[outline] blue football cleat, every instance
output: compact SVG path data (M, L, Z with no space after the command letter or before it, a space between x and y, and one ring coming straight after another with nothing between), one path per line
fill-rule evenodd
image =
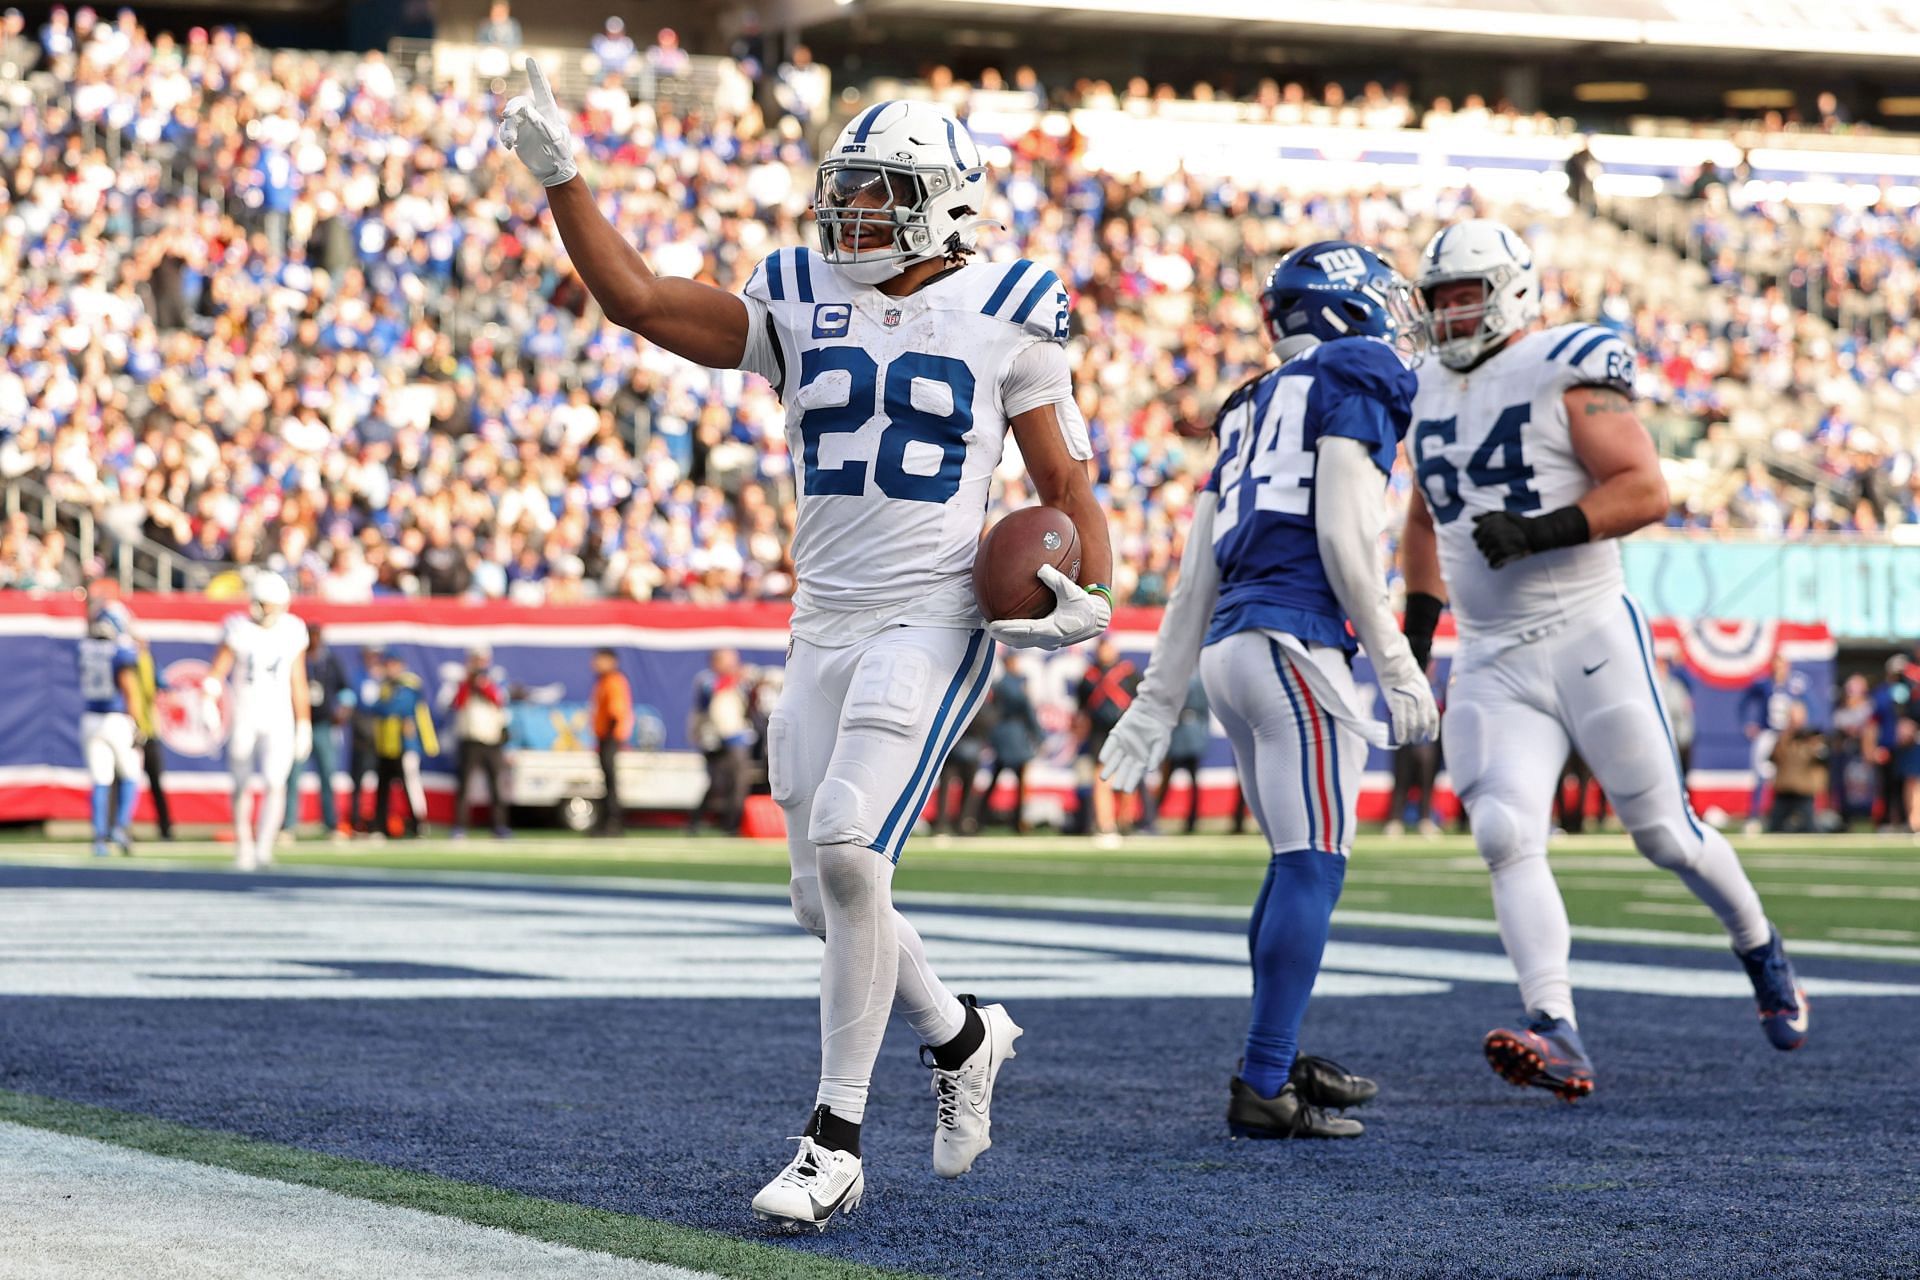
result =
M1771 931L1768 943L1750 951L1737 954L1753 986L1762 1028L1770 1043L1778 1050L1789 1052L1805 1044L1809 1023L1809 1001L1795 974L1777 929Z
M107 858L111 856L108 842L104 839L96 837L93 842L92 849L93 856L97 858Z
M1512 1085L1545 1088L1570 1103L1590 1095L1594 1088L1593 1067L1573 1023L1533 1011L1524 1029L1497 1028L1487 1033L1483 1043L1484 1052L1492 1068Z

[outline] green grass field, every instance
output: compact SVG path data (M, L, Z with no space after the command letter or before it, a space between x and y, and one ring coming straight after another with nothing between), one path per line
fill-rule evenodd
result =
M1225 835L1133 837L1118 850L1098 850L1086 839L1038 835L1029 837L915 838L902 859L896 885L899 891L998 898L1082 899L1172 908L1235 908L1252 904L1267 858L1258 838ZM445 840L339 845L307 840L279 851L278 862L287 867L604 876L776 886L787 878L783 844L644 833L609 842L551 833L502 842ZM1902 948L1920 943L1920 848L1906 837L1840 836L1817 838L1760 838L1736 842L1772 917L1790 938ZM1375 917L1408 916L1490 921L1487 875L1469 839L1361 836L1347 877L1341 910L1352 922L1393 923ZM1623 835L1556 839L1551 858L1576 927L1718 935L1718 925L1675 877L1644 862ZM136 863L217 866L231 855L214 842L140 845ZM0 845L0 858L28 860L79 857L81 845L21 840Z

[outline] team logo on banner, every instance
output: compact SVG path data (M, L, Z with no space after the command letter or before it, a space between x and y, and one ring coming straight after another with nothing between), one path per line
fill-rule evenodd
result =
M156 731L165 747L181 755L209 757L216 756L225 742L232 723L231 691L223 685L218 701L218 718L208 716L207 698L202 685L210 670L209 663L202 659L188 658L169 663L158 676L154 718Z

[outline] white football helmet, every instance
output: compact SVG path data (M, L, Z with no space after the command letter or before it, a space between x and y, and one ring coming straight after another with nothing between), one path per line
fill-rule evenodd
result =
M974 250L976 228L992 221L985 217L984 169L979 149L961 121L943 109L927 102L894 100L867 107L844 128L819 166L814 205L822 256L855 282L872 285L891 279L915 262L940 259Z
M1470 219L1442 229L1424 249L1416 285L1425 302L1432 347L1447 368L1467 370L1537 320L1541 308L1539 279L1529 247L1509 227L1489 219ZM1461 280L1480 280L1485 288L1482 302L1441 309L1435 303L1433 292L1438 285ZM1452 337L1460 321L1477 321L1472 333Z
M285 579L276 573L262 571L254 576L250 588L251 612L256 621L266 623L285 613L291 605L290 587Z

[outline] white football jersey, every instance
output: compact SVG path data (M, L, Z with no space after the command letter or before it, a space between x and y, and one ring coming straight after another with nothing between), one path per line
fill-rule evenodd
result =
M1595 485L1574 453L1563 395L1576 386L1593 385L1633 394L1634 354L1614 331L1597 325L1571 324L1527 334L1464 374L1429 360L1418 369L1419 386L1407 441L1417 480L1432 512L1443 574L1463 645L1531 640L1623 593L1624 584L1618 543L1610 539L1538 553L1494 571L1472 538L1475 517L1496 510L1535 516L1573 504Z
M303 621L286 613L265 627L246 614L234 614L225 620L221 643L235 655L230 675L236 720L268 726L283 720L290 727L294 719L291 684L295 664L303 663L309 634Z
M767 377L786 405L788 439L799 497L793 553L798 580L792 631L812 643L840 647L894 624L970 627L982 625L969 583L993 473L1000 462L1009 419L1044 404L1058 403L1073 455L1092 456L1072 405L1065 360L1057 351L1041 353L1059 372L1041 380L1014 372L1015 359L1032 346L1064 343L1069 316L1066 292L1055 273L1030 262L964 264L900 299L849 280L810 249L778 251L757 265L743 296L754 316L743 368Z

